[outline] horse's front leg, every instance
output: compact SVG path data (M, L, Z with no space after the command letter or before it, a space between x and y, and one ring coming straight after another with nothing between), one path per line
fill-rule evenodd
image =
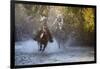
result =
M60 41L59 43L59 49L60 47Z
M38 46L38 51L40 51L40 44L41 43L37 42Z
M42 44L40 42L40 47L39 51L42 51Z
M42 51L43 53L46 47L47 47L47 43L45 43Z
M61 41L58 41L58 45L60 49L60 47Z

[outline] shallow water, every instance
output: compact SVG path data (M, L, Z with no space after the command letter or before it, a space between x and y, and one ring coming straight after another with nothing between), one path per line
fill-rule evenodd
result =
M35 40L30 39L30 40L18 42L15 43L15 65L33 65L38 64L53 63L63 63L67 62L66 63L70 62L74 62L89 61L94 61L94 49L90 47L86 46L68 46L69 44L67 46L67 42L65 46L66 47L63 47L59 48L57 43L55 39L53 43L48 43L48 45L44 52L42 53L38 51L38 47L37 42L33 41Z

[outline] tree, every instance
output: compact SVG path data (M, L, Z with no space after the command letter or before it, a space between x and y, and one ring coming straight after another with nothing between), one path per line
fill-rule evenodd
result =
M95 16L94 15L94 9L92 8L84 8L82 12L83 13L84 23L84 30L89 32L93 32L94 30L94 23L95 25L94 20Z

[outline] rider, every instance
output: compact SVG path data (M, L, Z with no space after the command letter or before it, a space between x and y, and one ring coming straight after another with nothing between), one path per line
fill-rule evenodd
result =
M47 24L45 23L44 22L42 30L45 35L49 35L49 41L52 42L53 42L51 34L49 29L48 28Z
M47 25L46 20L42 25L41 29L38 31L36 37L33 39L37 41L40 39L38 38L43 38L43 36L44 34L49 36L49 41L52 42L53 42L53 40L50 32Z

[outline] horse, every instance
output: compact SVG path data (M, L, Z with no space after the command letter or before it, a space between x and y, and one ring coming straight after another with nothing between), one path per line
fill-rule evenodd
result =
M48 42L53 42L53 39L50 32L48 28L43 26L43 28L37 32L37 34L34 39L36 41L37 41L39 47L39 51L42 51L43 52L47 46Z
M66 35L64 31L62 30L57 29L57 32L56 30L54 36L57 42L59 48L65 47L64 46L66 39Z

